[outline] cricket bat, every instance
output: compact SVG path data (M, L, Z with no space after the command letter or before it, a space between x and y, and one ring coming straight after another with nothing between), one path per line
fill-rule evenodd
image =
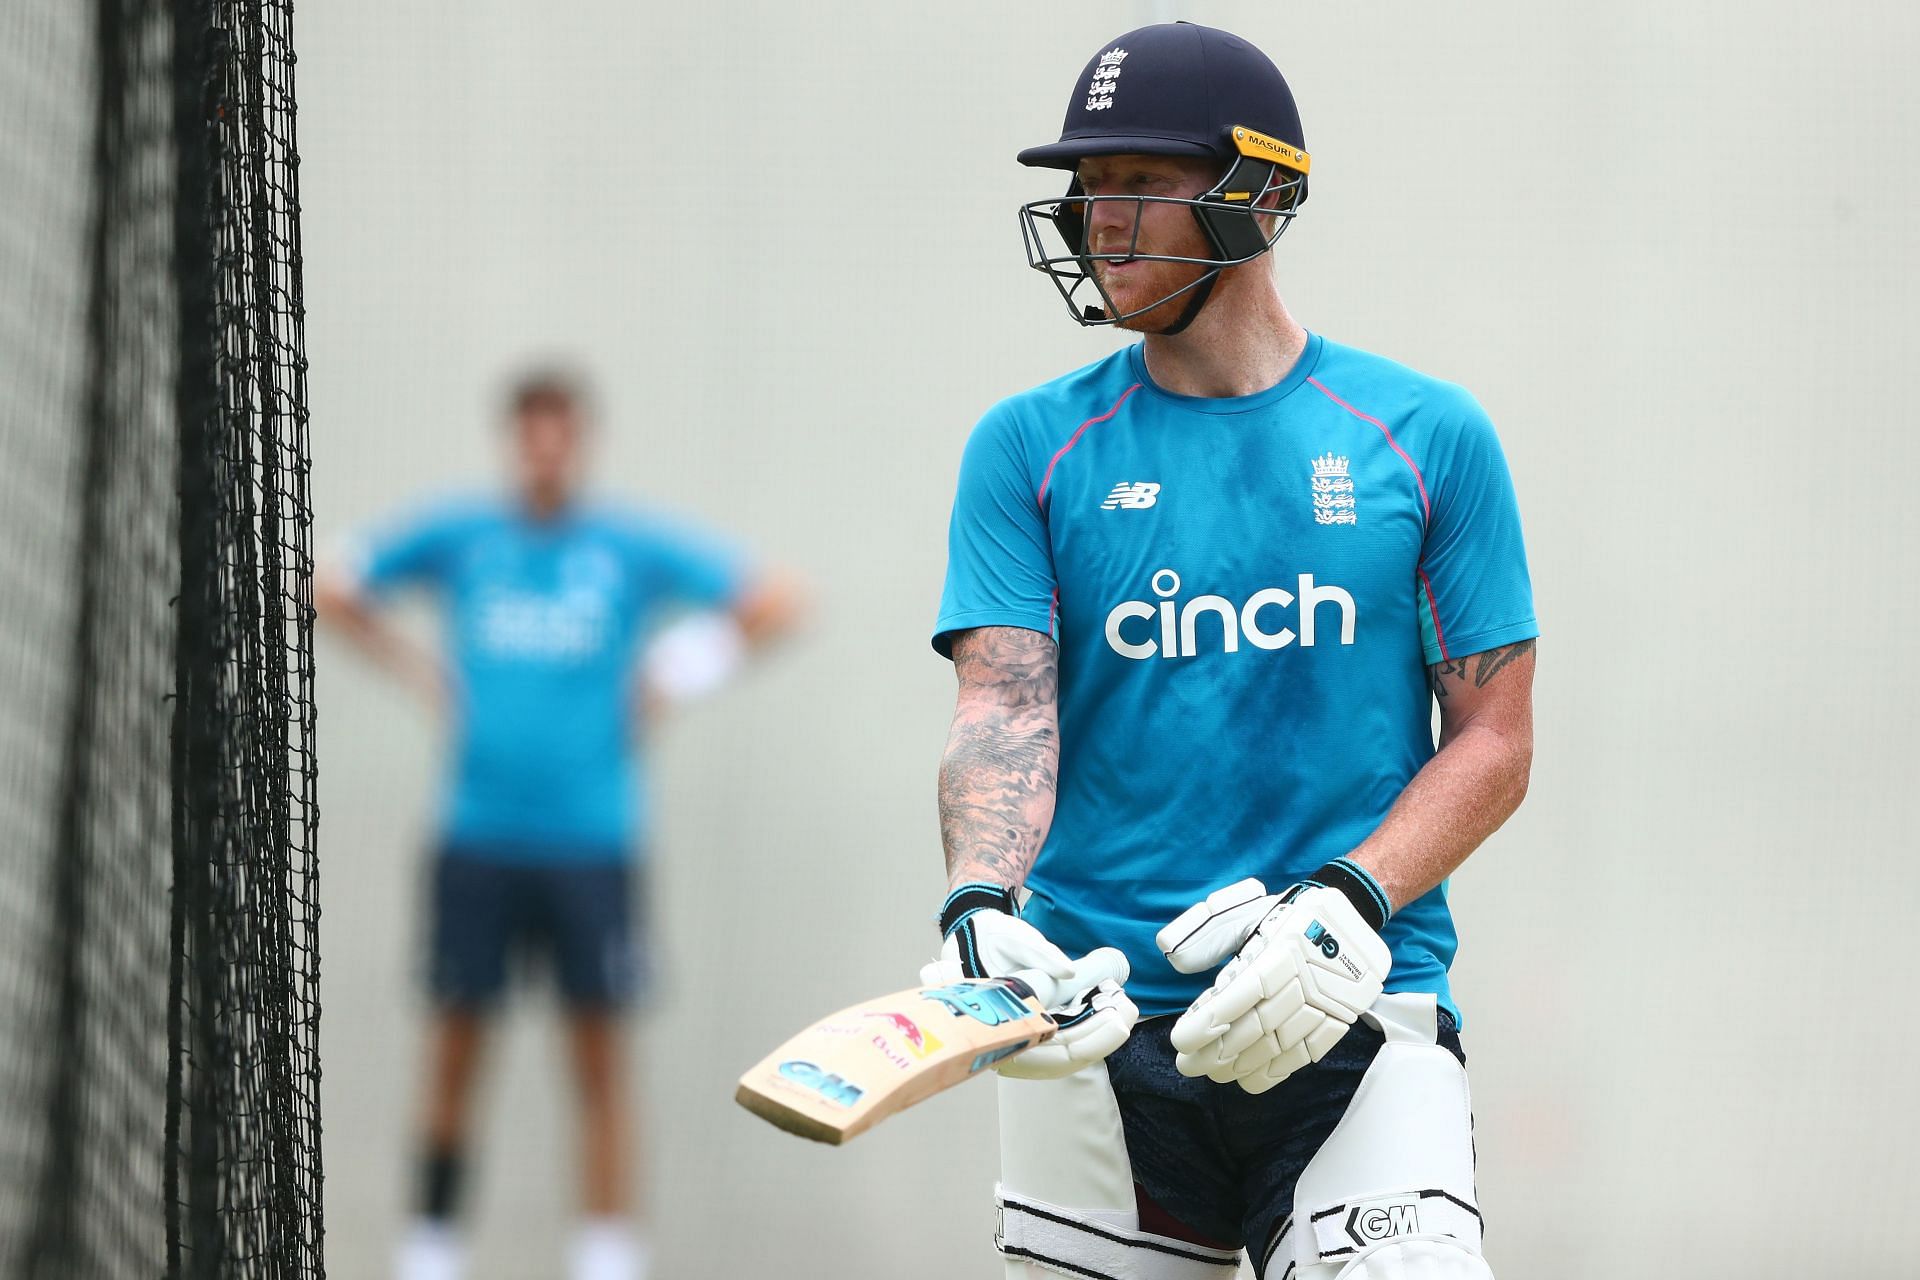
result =
M1033 969L1005 978L963 980L941 987L917 987L854 1005L820 1021L792 1037L740 1078L736 1102L783 1130L819 1142L840 1145L907 1107L976 1075L989 1066L1050 1040L1058 1027L1045 1011L1106 979L1127 980L1127 960L1116 948L1099 948L1077 961L1073 978L1058 982Z

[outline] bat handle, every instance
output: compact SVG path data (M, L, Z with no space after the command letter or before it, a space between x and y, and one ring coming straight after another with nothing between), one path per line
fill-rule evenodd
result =
M1108 979L1124 984L1130 974L1130 966L1123 952L1114 947L1101 947L1077 959L1071 978L1055 979L1040 970L1030 969L1017 972L1010 976L1028 987L1039 1001L1043 1009L1053 1009L1065 1004Z

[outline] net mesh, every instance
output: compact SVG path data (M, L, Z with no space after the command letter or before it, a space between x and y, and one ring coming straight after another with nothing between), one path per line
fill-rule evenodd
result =
M210 202L206 244L188 254L185 274L180 627L176 885L193 904L180 918L178 1144L185 1150L183 1212L174 1234L176 1263L194 1274L283 1277L320 1275L318 1078L311 520L289 4L237 1L214 5L215 24L204 34L202 96L185 175L204 162ZM191 239L203 224L186 217L181 236Z
M14 0L0 11L0 379L0 869L9 891L0 895L0 1275L28 1278L321 1276L309 523L289 11L287 4Z

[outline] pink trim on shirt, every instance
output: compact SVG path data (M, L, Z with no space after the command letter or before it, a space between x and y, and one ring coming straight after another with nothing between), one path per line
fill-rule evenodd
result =
M1352 415L1373 425L1381 431L1389 445L1414 474L1423 504L1425 523L1431 524L1431 506L1420 470L1405 451L1397 444L1391 432L1381 420L1358 410L1331 391L1315 377L1309 376L1306 380L1328 398Z
M1450 659L1448 654L1439 620L1437 607L1430 582L1422 567L1416 571L1426 594L1429 610L1429 617L1432 622L1437 645L1443 661Z
M1112 418L1134 391L1138 390L1142 384L1136 382L1127 388L1106 412L1083 422L1068 441L1053 455L1043 476L1043 480L1037 494L1037 504L1044 507L1052 473L1055 466L1065 454L1073 448L1088 427Z

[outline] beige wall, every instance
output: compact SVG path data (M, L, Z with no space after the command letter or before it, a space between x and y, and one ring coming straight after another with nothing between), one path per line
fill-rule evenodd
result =
M1470 385L1500 423L1520 489L1543 624L1537 769L1528 805L1456 881L1489 1254L1506 1277L1911 1275L1913 997L1898 964L1920 875L1907 823L1920 699L1904 646L1918 630L1913 382L1918 11L1908 4L1388 2L1360 5L1194 4L1179 11L1255 38L1292 79L1316 160L1313 200L1280 247L1283 290L1308 326ZM1099 41L1174 6L1092 3L920 5L335 0L302 8L298 36L316 488L323 541L428 489L494 474L488 400L504 367L532 352L577 352L605 383L607 485L721 524L812 577L820 608L804 643L665 734L660 882L673 987L643 1041L663 1276L990 1276L991 1091L963 1089L837 1152L785 1139L732 1107L732 1077L776 1039L835 1004L911 980L941 885L932 789L951 676L927 648L957 449L990 401L1110 350L1110 336L1077 330L1022 263L1013 207L1058 185L1011 163L1014 149L1052 134L1074 73ZM328 1244L334 1275L377 1276L411 1188L407 1134L418 1047L410 947L435 741L427 723L335 646L321 667ZM481 1180L483 1280L551 1273L573 1197L562 1075L547 1004L515 1016L491 1084Z

